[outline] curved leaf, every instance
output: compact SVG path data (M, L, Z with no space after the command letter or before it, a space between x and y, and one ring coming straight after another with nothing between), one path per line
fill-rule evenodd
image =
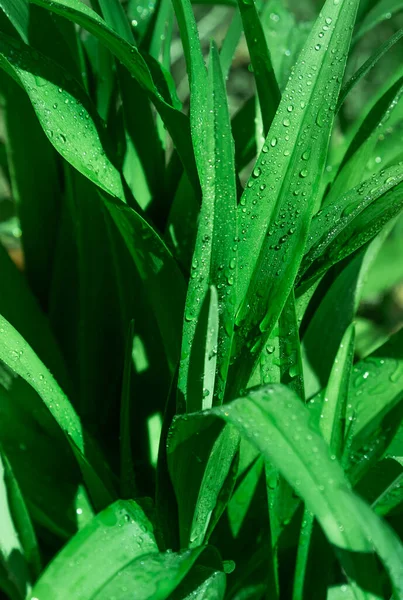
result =
M334 545L340 561L349 577L357 598L376 598L376 594L366 596L365 589L378 590L376 563L372 554L374 547L383 562L397 594L403 594L403 546L389 526L378 518L351 490L339 463L331 457L325 441L309 421L309 412L294 393L282 385L271 385L259 389L222 407L215 408L208 412L222 418L233 425L261 452L265 459L275 466L303 499L307 507L318 520L330 543Z
M176 99L169 98L167 102L155 85L146 62L136 47L128 43L111 30L99 16L86 5L78 0L30 0L33 2L80 25L100 40L126 67L136 79L149 93L166 126L169 131L188 174L196 189L198 189L197 176L195 172L194 157L190 139L189 122L185 115L172 106L171 102L176 104ZM166 81L163 73L162 80Z

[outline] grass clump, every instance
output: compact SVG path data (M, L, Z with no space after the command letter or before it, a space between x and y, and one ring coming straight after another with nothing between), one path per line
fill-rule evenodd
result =
M401 37L399 3L327 0L321 9L308 2L296 13L281 0L225 2L228 28L207 49L201 41L190 0L160 0L154 5L114 0L0 0L0 65L2 69L3 176L16 202L25 264L19 269L0 245L1 288L0 299L0 589L10 600L138 600L145 599L395 600L403 598L403 336L398 327L386 331L359 311L374 296L388 293L401 277L401 210L403 205ZM256 92L233 114L228 108L227 77L242 34L245 38ZM178 23L190 97L171 75L171 50Z

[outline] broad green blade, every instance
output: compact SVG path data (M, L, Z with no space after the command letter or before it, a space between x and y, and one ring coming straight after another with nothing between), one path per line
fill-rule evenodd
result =
M270 52L267 46L266 40L256 7L254 0L239 0L238 5L242 20L244 33L247 43L254 74L258 95L263 124L263 135L266 137L280 101L281 96L272 63Z
M2 9L20 35L24 42L28 42L29 20L29 5L28 0L0 0L0 9Z
M223 399L229 362L235 315L236 300L237 254L236 188L233 144L224 87L218 54L213 45L210 56L207 104L202 105L202 99L196 96L196 105L193 109L196 121L204 123L203 139L197 138L198 152L197 157L201 180L203 198L186 302L181 364L179 376L179 402L184 402L190 411L199 410L203 404L203 397L190 397L190 374L192 353L196 351L196 333L204 300L211 284L216 287L219 310L219 326L216 353L216 363L217 377L214 386L214 403L221 403ZM195 140L199 134L197 129L192 129ZM193 372L192 377L203 377Z
M349 577L357 598L379 598L378 594L366 594L365 589L377 590L376 564L372 553L374 548L382 560L397 593L403 594L403 548L400 541L384 522L379 519L350 489L346 478L338 462L331 459L326 443L310 422L309 412L294 393L280 385L271 385L249 393L247 397L236 400L222 407L216 408L210 412L233 424L262 454L266 460L275 465L301 497L319 522L330 543L334 546L340 561ZM291 425L295 422L300 427L298 434Z
M49 564L33 588L32 596L42 600L60 600L67 595L78 600L86 600L100 596L105 585L137 557L159 552L150 523L139 506L133 501L117 501L97 515L66 544L62 550Z
M205 418L197 412L190 415L176 416L172 424L168 436L167 449L168 467L178 503L181 547L196 547L206 542L206 534L210 524L210 520L217 505L221 490L229 473L239 442L238 432L232 427L223 426L213 418Z
M403 77L395 82L392 86L378 101L366 117L357 133L350 144L344 157L338 173L325 200L325 204L335 204L338 198L362 181L362 174L381 134L388 127L393 111L402 114Z
M403 191L402 187L403 175L402 165L398 164L382 171L369 179L341 197L337 204L325 205L312 221L305 256L301 265L300 276L304 281L303 285L307 287L315 281L333 265L351 254L375 236L387 222L397 216L401 210L403 199Z
M124 195L120 175L109 159L103 141L105 137L100 119L98 119L89 99L79 84L68 75L60 66L43 56L40 57L28 47L2 35L0 43L0 66L20 83L28 94L40 122L49 140L65 159L90 180L112 195L123 199Z
M196 190L198 185L194 162L194 157L191 144L188 118L170 103L176 103L176 99L164 98L155 85L146 62L135 46L128 43L111 30L101 18L87 6L78 0L58 0L54 1L48 0L31 0L35 3L80 25L100 40L122 63L142 86L146 89L160 114L172 138L187 172ZM164 74L160 73L161 79L165 82Z
M37 578L41 570L41 562L40 553L36 536L32 523L31 518L28 512L23 495L14 474L8 459L0 446L0 461L2 464L3 475L5 487L7 492L8 504L10 511L21 546L23 550L23 557L29 568L32 579Z
M301 260L326 155L335 107L350 41L350 35L357 8L356 4L338 3L328 0L314 26L300 55L293 74L288 83L269 133L241 199L239 209L239 230L243 232L239 246L239 297L236 323L238 327L235 340L231 384L231 396L245 386L258 359L260 352L277 321L290 291Z
M12 371L27 381L38 394L69 441L73 444L77 451L76 455L83 470L83 474L90 484L90 477L95 483L93 491L95 501L101 490L103 499L109 494L93 466L89 463L85 456L87 452L99 463L100 458L97 451L89 440L85 439L80 419L64 393L49 371L21 335L0 315L0 331L1 335L0 358Z
M403 29L400 29L391 36L391 37L378 47L375 51L362 65L346 83L344 84L339 96L336 110L338 110L348 95L358 82L364 77L365 77L372 68L377 65L378 61L403 37Z
M20 598L24 599L31 589L31 577L26 557L24 555L24 550L22 542L20 539L18 527L14 518L13 509L19 508L13 505L16 499L9 488L10 484L14 483L8 463L4 459L3 453L1 451L0 456L0 518L2 525L0 536L0 560L6 571L9 580Z
M104 19L111 29L112 29L123 39L132 45L136 45L132 30L130 27L128 19L119 0L98 0Z
M403 9L403 5L402 0L379 0L362 20L354 37L354 41L358 41L363 36L383 21L391 19L395 14Z

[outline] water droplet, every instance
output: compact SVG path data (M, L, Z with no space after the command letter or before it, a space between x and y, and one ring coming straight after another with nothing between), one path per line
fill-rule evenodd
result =
M261 170L260 167L255 167L252 173L252 174L254 178L258 178L261 174Z
M66 136L64 134L60 133L59 136L60 140L64 143L66 143Z
M302 169L300 172L300 177L304 178L307 177L308 173L308 170L306 169Z
M310 155L310 150L306 150L302 155L302 159L305 160L305 161L309 159Z
M321 49L321 45L320 44L316 44L315 46L315 50L318 51Z
M287 118L286 117L283 121L283 125L286 127L289 127L290 125L290 120Z
M328 17L324 19L326 20L325 21L327 25L330 25L332 22L332 18Z
M273 137L270 143L270 144L272 147L276 146L277 142L277 138L275 137Z
M287 111L290 112L292 112L294 107L292 106L294 105L290 105L287 107Z

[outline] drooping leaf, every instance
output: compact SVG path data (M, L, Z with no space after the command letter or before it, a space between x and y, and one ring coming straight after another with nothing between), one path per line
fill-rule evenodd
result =
M212 413L232 424L253 444L258 448L267 461L275 465L306 503L307 508L315 515L329 541L333 545L354 589L357 598L377 597L378 585L376 564L372 553L374 547L387 570L397 594L402 594L402 563L403 547L394 532L371 511L350 489L346 478L338 462L332 459L321 435L309 422L309 414L298 397L284 386L271 385L249 393L247 397L236 400L222 407L212 409ZM295 432L290 425L298 421L299 431ZM365 589L371 590L374 594L366 596Z
M62 390L48 370L28 344L16 330L0 315L0 331L1 335L0 358L12 371L27 381L40 396L55 420L61 429L77 450L77 459L82 459L83 473L84 477L88 476L88 483L91 484L90 478L95 482L94 491L95 501L101 491L103 497L112 497L107 490L107 487L85 456L87 451L86 444L90 447L90 455L92 452L92 459L98 460L98 469L100 465L98 452L89 441L84 439L84 433L80 419Z
M120 175L109 159L102 141L105 137L103 132L101 123L91 105L90 101L78 83L72 79L67 73L49 59L34 53L30 48L2 35L0 46L0 65L23 86L28 94L40 122L49 140L66 160L92 181L114 196L124 198Z
M252 65L258 94L263 124L263 135L266 137L275 113L279 104L281 95L273 68L270 52L267 45L263 29L259 17L254 0L239 0L238 4Z
M142 86L147 90L160 113L167 128L170 133L189 176L196 190L198 186L194 163L194 156L191 148L188 121L184 114L172 106L171 102L176 103L176 99L169 98L167 102L155 85L146 62L135 46L131 45L112 31L99 16L86 5L78 0L55 1L45 0L35 0L35 3L72 21L80 25L102 41L113 54L123 63ZM161 78L165 83L165 77L162 73Z

